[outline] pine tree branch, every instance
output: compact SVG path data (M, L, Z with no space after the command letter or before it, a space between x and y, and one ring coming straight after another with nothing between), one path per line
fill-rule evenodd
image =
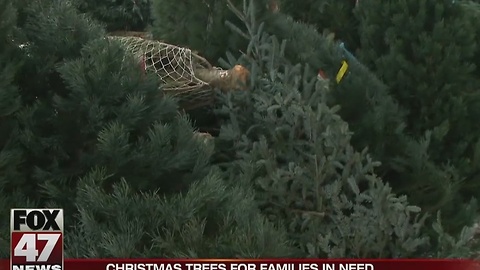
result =
M288 208L286 209L295 213L299 213L305 215L310 215L320 217L324 217L326 216L325 212L310 211L306 210L296 209L290 208Z
M232 0L227 0L227 5L236 16L243 21L246 21L246 19L243 13L244 12L239 11L231 1Z

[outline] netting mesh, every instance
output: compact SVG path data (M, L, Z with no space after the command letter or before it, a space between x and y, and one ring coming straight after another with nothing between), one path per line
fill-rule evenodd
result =
M129 51L139 58L142 66L146 72L154 72L160 79L163 84L162 89L166 92L178 98L181 103L186 104L190 107L202 106L213 102L214 94L212 88L209 84L196 76L196 71L201 70L209 70L214 68L205 59L193 53L190 49L176 46L152 40L135 37L110 36L109 38L120 42Z

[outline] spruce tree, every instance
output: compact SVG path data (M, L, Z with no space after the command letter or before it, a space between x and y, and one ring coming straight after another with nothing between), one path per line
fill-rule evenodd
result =
M206 141L195 135L196 131L188 115L179 112L176 101L165 94L156 76L144 73L135 57L116 41L105 37L106 30L89 15L80 12L77 4L66 1L37 0L18 5L18 21L10 1L0 0L9 19L0 21L0 60L1 93L9 103L1 102L2 124L12 128L2 134L2 171L0 187L4 195L0 201L3 211L13 207L63 207L66 215L66 253L68 257L162 257L179 258L336 257L467 257L471 255L471 230L466 229L456 238L443 231L439 217L434 224L435 240L425 233L425 211L409 203L405 196L397 196L377 174L378 165L363 148L368 145L375 155L395 159L401 148L416 143L402 133L403 113L388 94L384 85L360 63L352 62L350 72L340 84L316 79L317 68L325 68L331 79L345 55L336 43L321 35L312 27L295 22L285 14L267 13L265 5L246 1L230 4L231 10L221 8L222 19L233 17L226 30L220 27L221 20L214 22L221 31L240 34L231 40L247 38L229 47L234 49L222 62L226 67L243 62L251 71L251 91L219 96L225 105L217 112L224 122L219 137ZM7 223L0 223L0 243L8 239ZM387 139L395 139L397 144L384 145ZM156 22L153 27L160 31L162 23ZM0 256L7 256L9 250L0 250ZM302 45L312 45L311 50L302 49ZM238 58L238 48L246 54ZM231 7L244 5L241 11ZM428 162L427 158L420 156L420 161Z
M428 207L432 210L443 209L445 216L454 223L452 228L458 228L472 221L473 216L472 212L458 211L459 205L469 202L472 196L478 199L478 162L474 161L480 153L478 137L480 130L477 123L479 94L477 88L478 81L473 57L477 46L472 16L468 16L462 5L453 1L435 1L431 0L413 1L373 1L363 1L358 10L358 17L360 22L361 52L359 59L372 70L391 89L391 93L408 112L406 120L406 131L415 138L424 138L423 150L411 148L410 160L422 155L429 156L443 170L442 174L430 174L428 166L419 166L418 162L405 164L401 170L406 179L399 179L396 183L397 187L411 196L412 200Z
M248 205L254 203L241 188L233 189L222 186L222 179L210 172L209 157L212 148L194 136L194 130L185 116L178 116L173 102L165 97L161 99L155 97L160 96L156 81L142 79L148 88L142 91L138 81L140 69L133 63L122 65L118 50L99 41L85 47L82 59L66 63L61 69L61 73L66 81L71 82L72 89L77 89L71 97L59 102L68 115L84 111L77 119L83 119L89 115L96 118L89 120L91 127L103 127L96 135L93 153L83 153L83 159L89 166L106 167L105 172L89 175L79 187L77 204L81 214L78 235L73 234L71 244L80 246L73 256L108 257L194 257L205 258L218 257L227 258L231 257L288 256L288 246L281 242L282 236L256 213L256 209ZM113 104L84 104L81 109L74 105L92 95L100 95L95 99L109 101ZM132 73L121 72L121 66L133 67ZM121 106L113 106L121 100L125 100ZM149 195L135 195L139 190ZM253 218L243 219L242 215L251 215ZM79 76L77 74L91 74L91 77ZM104 73L89 73L90 69ZM116 70L118 75L108 78ZM130 78L138 78L129 84ZM126 246L117 243L132 243ZM99 241L99 234L105 236ZM93 113L90 108L98 108ZM121 82L125 83L123 92ZM87 84L94 89L85 88ZM77 237L86 241L79 242ZM93 126L95 120L100 122ZM128 219L133 221L125 224ZM124 179L124 183L117 183Z
M297 2L286 0L279 0L280 11L285 14L289 15L295 20L315 26L320 33L326 31L333 34L336 40L342 41L347 45L350 50L355 51L359 47L358 28L358 21L354 14L354 12L358 4L359 0L308 0Z
M474 23L475 36L476 40L476 44L474 58L473 62L477 68L477 71L480 66L480 21L476 19L480 16L480 1L476 0L471 1L463 1L459 3L462 7L465 13L465 17L470 18L470 22ZM480 98L472 98L470 97L465 100L469 109L469 115L473 116L480 115ZM470 164L479 164L480 160L480 155L477 154L471 159ZM470 176L472 177L476 177L480 174L480 170L476 169ZM475 153L479 153L480 143L479 141L475 146Z
M329 82L312 76L308 65L293 62L286 56L289 40L280 41L253 20L254 1L250 2L243 11L236 10L250 31L241 35L249 37L249 46L242 58L236 60L231 54L222 62L227 66L243 61L252 69L252 89L249 93L225 96L225 105L217 112L227 119L217 140L217 159L230 181L254 186L258 207L270 220L285 227L290 238L303 256L329 258L371 258L445 256L456 257L471 256L471 251L468 246L473 231L466 228L457 240L444 233L438 219L434 227L440 238L433 240L429 238L423 225L425 217L420 208L409 204L405 196L395 196L391 189L375 172L378 162L373 161L366 150L356 151L350 143L352 135L348 125L338 114L339 106L328 106L330 88Z
M80 11L88 13L97 20L105 24L107 31L142 31L151 24L151 20L150 10L151 0L137 0L133 1L129 0L100 1L90 0L77 0L75 2Z
M229 10L225 1L207 0L203 1L189 0L178 2L174 2L167 0L152 0L152 10L153 26L151 30L155 39L160 40L181 46L185 46L202 53L202 55L214 64L223 56L227 50L233 52L238 56L238 51L246 45L245 40L233 34L233 30L225 25L226 21L237 27L242 27L240 20ZM271 12L270 10L272 0L259 0L255 11L258 19L268 16ZM234 0L233 3L241 5L242 0Z
M298 22L288 15L277 13L263 21L266 29L277 36L287 41L285 52L288 58L301 63L308 63L315 71L323 70L327 77L334 79L340 67L342 59L346 61L349 65L346 75L339 83L332 82L332 89L329 93L328 105L341 105L339 113L349 124L354 133L352 144L360 150L367 146L375 159L380 160L382 164L378 171L379 175L389 180L397 192L413 196L412 200L427 210L434 212L439 209L449 211L443 216L447 221L453 223L446 226L448 230L458 230L465 224L471 222L475 215L476 202L467 199L468 204L460 212L456 210L458 204L462 204L465 200L460 196L455 196L462 187L460 183L465 176L457 171L460 169L438 161L438 156L431 156L430 140L442 133L442 129L437 129L432 134L428 132L419 136L412 136L409 130L405 130L407 123L405 107L399 106L394 96L390 95L390 90L385 81L381 81L362 61L347 50L341 48L341 42L333 40L328 33L319 34L318 30L319 26ZM364 6L366 2L362 2L357 8ZM311 77L316 76L316 72L312 72ZM472 157L469 166L474 163ZM376 13L378 9L370 9ZM376 24L383 25L380 20ZM384 20L391 20L389 16ZM471 106L472 111L476 106Z
M65 85L57 70L59 64L66 59L70 59L80 56L80 50L88 41L96 39L103 35L103 28L97 25L89 18L78 13L68 1L33 1L19 10L23 20L18 22L22 33L18 38L23 45L20 54L23 59L24 63L16 75L16 82L21 92L22 106L16 116L19 122L19 131L17 138L24 152L25 158L22 168L26 175L28 184L22 190L24 194L37 203L44 205L49 198L44 196L41 188L50 189L46 186L48 182L65 181L69 177L76 177L75 172L68 176L59 172L59 168L70 165L76 150L74 134L78 133L79 128L69 129L74 122L63 118L54 105L53 99L57 96L66 94ZM58 193L65 197L66 202L70 200L69 196L74 193L74 188L68 188L64 190L58 188ZM73 144L68 149L63 146L67 141ZM65 134L59 131L69 131ZM69 182L63 182L67 187Z
M330 78L332 90L328 95L328 105L341 105L339 113L344 120L348 122L355 135L352 139L352 143L359 149L368 147L377 160L381 160L384 167L384 171L388 171L395 161L403 152L406 144L410 141L403 132L405 112L390 95L387 86L382 82L367 68L361 63L347 54L340 46L340 42L333 39L326 33L320 33L317 26L295 21L292 17L282 13L274 14L263 21L265 29L279 38L287 40L285 51L286 57L296 63L308 64L312 69L310 73L311 78L317 77L319 70L323 70L327 77ZM348 70L341 82L335 84L335 78L344 59L349 65Z
M16 139L19 126L14 115L21 109L21 99L20 92L15 82L15 77L22 64L18 44L15 39L15 35L18 30L16 27L17 19L15 7L10 0L0 0L0 45L0 128L1 132L0 139L0 192L3 196L0 196L0 237L0 258L7 258L10 252L9 247L10 240L9 229L10 226L8 217L11 205L26 206L29 204L22 193L28 183L21 167L24 160L23 152Z
M76 202L79 207L78 223L67 235L67 253L69 257L112 258L258 258L291 257L295 255L293 247L288 243L285 232L276 228L258 212L251 193L241 186L232 187L225 184L219 173L214 171L205 177L199 178L186 192L163 196L153 190L143 193L134 192L126 180L121 180L114 184L111 191L106 192L101 186L110 178L105 170L98 169L93 171L80 180L78 196Z
M19 25L22 40L26 45L19 54L25 62L17 71L11 85L18 85L22 101L13 119L18 122L18 130L7 139L16 139L19 149L23 150L23 161L12 155L7 177L1 179L2 188L23 178L14 179L15 162L19 163L18 171L23 172L28 185L16 186L26 196L20 197L13 193L2 199L2 209L27 206L42 207L60 207L65 210L66 240L66 253L70 257L260 257L291 256L293 251L282 230L276 228L263 217L256 208L249 187L225 184L209 161L214 146L197 137L188 117L179 113L176 101L163 93L157 76L144 73L136 58L125 50L120 43L105 38L103 28L69 2L40 0L31 3L21 11L26 20ZM2 225L2 240L7 235L8 227ZM8 80L14 74L3 73ZM13 200L11 196L25 201ZM10 87L13 95L16 88Z

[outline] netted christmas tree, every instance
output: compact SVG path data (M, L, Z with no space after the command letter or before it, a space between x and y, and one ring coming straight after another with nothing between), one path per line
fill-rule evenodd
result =
M104 23L108 31L118 31L122 30L137 31L142 31L151 24L151 14L150 12L151 0L122 0L106 1L78 0L74 2L80 11L87 13L97 20Z
M70 257L260 257L292 256L292 250L283 231L276 228L261 215L254 202L249 187L225 184L209 161L214 146L197 135L189 119L181 113L175 100L161 90L162 84L157 75L145 72L138 64L138 58L118 41L107 38L102 27L77 11L69 1L39 1L31 2L22 12L26 17L25 24L19 24L23 47L19 54L25 62L9 85L18 85L22 100L14 119L18 122L18 130L9 139L15 139L24 157L17 170L24 172L26 182L14 177L15 155L10 161L9 175L1 179L1 188L14 183L24 197L11 193L2 198L2 209L27 206L44 207L61 207L65 210L66 240L65 252ZM9 229L2 224L2 239ZM8 251L3 250L1 254L7 257Z
M252 71L252 91L240 94L226 96L226 105L217 112L227 119L216 141L216 158L231 182L242 183L255 187L258 206L270 220L285 227L290 238L304 257L350 258L423 257L429 256L448 257L471 256L468 245L473 233L471 229L464 229L458 241L443 232L437 220L434 227L439 237L438 242L429 239L422 224L425 220L420 208L409 204L405 196L396 196L388 185L374 173L379 164L371 159L367 150L357 151L350 144L352 134L347 124L338 114L339 106L327 106L330 89L328 80L313 78L307 65L293 63L285 56L288 40L281 41L266 32L252 19L254 6L251 0L244 10L233 9L244 21L249 31L242 34L249 37L249 45L242 59ZM230 55L224 63L227 67L239 61Z
M118 42L128 52L134 55L137 59L139 63L139 67L147 73L153 74L159 78L164 93L176 98L183 109L188 111L206 106L211 105L215 102L214 89L220 89L221 91L244 90L248 90L247 82L249 75L249 70L240 65L236 65L227 71L213 66L206 59L192 51L191 49L170 44L148 38L135 36L131 36L131 32L126 32L124 36L110 35L109 39Z

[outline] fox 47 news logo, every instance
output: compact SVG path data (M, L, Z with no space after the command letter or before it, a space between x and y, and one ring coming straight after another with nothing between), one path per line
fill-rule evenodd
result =
M11 270L63 270L63 264L64 260L63 251L63 209L11 209Z

